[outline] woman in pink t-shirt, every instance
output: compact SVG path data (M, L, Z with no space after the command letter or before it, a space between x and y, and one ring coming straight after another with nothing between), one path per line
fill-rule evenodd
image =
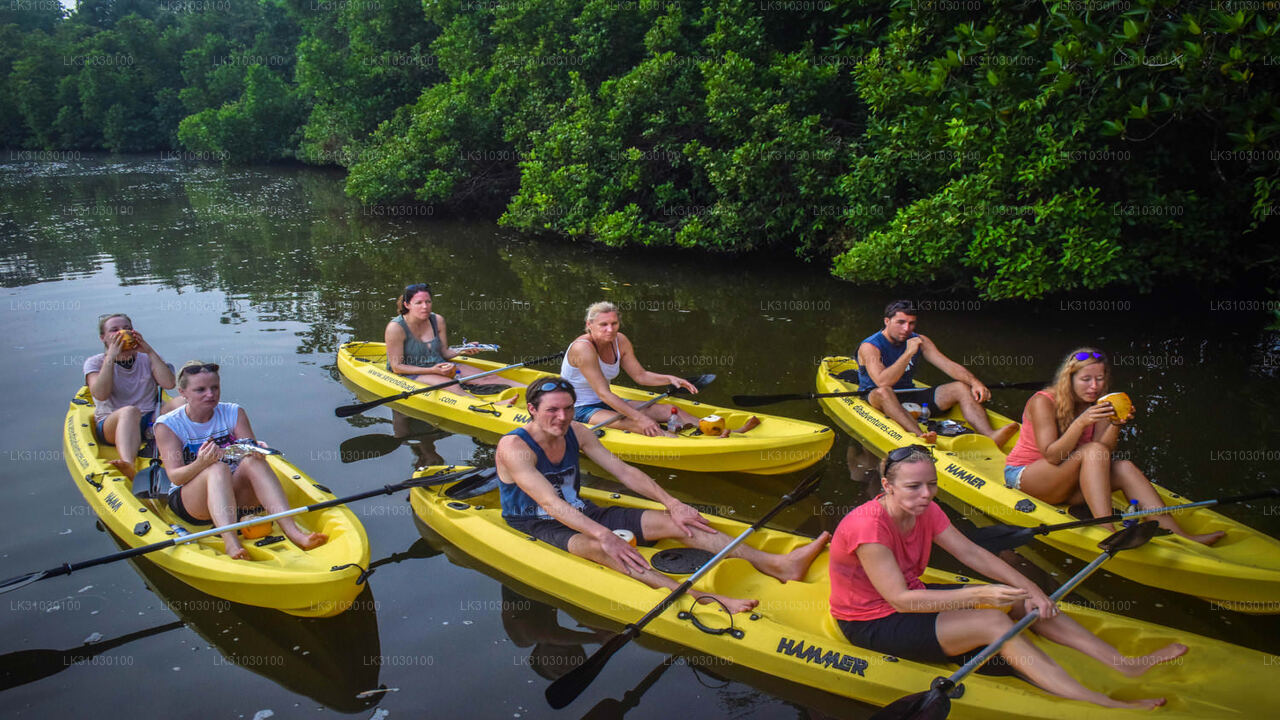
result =
M1148 479L1133 462L1113 457L1121 428L1133 415L1133 410L1122 420L1113 420L1114 407L1109 403L1097 403L1098 398L1108 393L1110 370L1105 355L1096 349L1085 347L1072 351L1060 365L1050 389L1038 392L1029 399L1024 410L1021 435L1006 459L1005 484L1049 503L1060 504L1086 502L1094 518L1112 514L1111 495L1117 489L1128 498L1137 500L1141 508L1161 507L1163 503ZM1189 539L1208 544L1216 543L1225 533L1189 534L1168 514L1154 517L1162 527Z
M1142 657L1127 656L1058 610L1037 586L993 554L979 547L955 529L933 499L937 492L937 478L929 448L916 445L892 451L881 468L883 493L849 513L838 526L829 549L830 609L848 640L859 647L923 662L964 662L964 656L995 641L1031 608L1039 608L1040 618L1030 628L1044 638L1071 647L1133 678L1141 675L1155 665L1185 654L1187 646L1174 643ZM999 651L1007 667L1041 688L1064 697L1092 702L1106 707L1151 708L1164 704L1163 698L1122 701L1084 687L1028 639L1019 635L1008 641ZM1003 584L927 585L920 580L934 542L973 570ZM1012 606L1007 614L997 608Z

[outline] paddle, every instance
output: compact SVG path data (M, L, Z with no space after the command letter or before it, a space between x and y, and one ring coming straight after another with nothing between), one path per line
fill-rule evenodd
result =
M1239 503L1268 498L1280 497L1280 487L1261 492L1194 502L1123 513L1115 513L1101 517L1050 525L1043 524L1033 527L1021 527L999 524L978 528L968 535L973 542L994 553L1021 546L1029 542L1036 536L1062 530L1128 520L1201 507Z
M670 385L667 391L648 400L633 409L637 410L646 409L667 396L688 391L675 385ZM694 377L684 378L700 391L716 379L716 374L703 374ZM588 430L594 432L598 437L604 434L602 428L624 417L624 413L615 413L612 417L589 427Z
M623 717L627 711L637 706L644 693L648 691L675 661L675 657L667 657L660 664L647 674L643 680L634 688L626 692L620 700L609 697L603 699L583 716L581 720L603 720Z
M581 694L600 672L611 657L639 634L642 628L665 611L697 581L752 534L785 508L810 494L820 482L821 470L810 475L794 489L780 499L779 503L711 558L700 568L671 592L655 607L640 619L609 639L585 662L550 684L545 692L546 699L553 710L565 707Z
M404 436L397 436L378 433L372 433L349 438L340 444L339 455L342 463L349 463L384 456L398 449L403 443L414 440L438 439L448 434L446 431L434 429L427 432Z
M387 403L393 402L407 398L411 396L436 390L454 385L463 382L469 383L479 378L528 365L538 364L562 357L565 351L527 361L513 364L462 378L456 378L446 382L409 391L405 391L395 395L357 404L339 407L334 410L337 417L346 417L358 414Z
M167 624L134 632L109 640L91 643L87 642L78 647L62 650L39 648L24 649L0 655L0 692L62 672L72 665L87 663L96 656L131 642L186 626L183 621L174 621Z
M177 535L170 539L75 563L65 563L49 569L12 577L0 583L0 595L47 578L70 574L75 571L134 557L169 547L253 525L323 509L383 494L389 494L415 487L424 487L465 478L483 471L482 468L411 479L341 498L337 498L264 516L249 519L223 526L183 535Z
M873 390L850 391L823 393L799 393L768 395L735 395L732 399L735 405L743 407L749 407L772 404L786 401L857 396L865 396ZM1005 389L1033 390L1045 388L1048 383L1037 381L1025 381L1027 382L997 383L986 385L990 390ZM913 388L893 388L894 393L905 393L928 388L915 387Z
M1038 607L1027 613L999 638L985 648L947 678L935 678L929 691L900 698L871 716L871 720L941 720L947 717L950 709L949 693L955 688L960 680L976 670L999 651L1002 646L1037 619L1040 613ZM1098 546L1104 552L1048 597L1055 603L1068 594L1107 560L1119 552L1144 545L1159 529L1158 522L1149 521L1123 528L1102 541Z

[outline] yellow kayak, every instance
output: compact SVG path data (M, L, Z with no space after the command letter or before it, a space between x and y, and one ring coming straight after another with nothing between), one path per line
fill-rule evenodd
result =
M767 475L791 472L813 465L828 452L834 441L834 433L823 425L771 415L755 414L763 422L756 428L724 438L695 434L690 428L675 438L661 437L654 438L606 427L601 441L612 453L629 462L686 471L738 472ZM502 435L530 421L523 404L523 388L509 388L480 402L443 390L419 394L394 403L395 407L466 427L471 434L484 433ZM349 342L338 350L338 366L342 375L355 386L380 398L418 389L425 385L386 370L385 344L378 342ZM675 405L699 418L714 414L724 418L729 429L741 427L754 413L706 404L684 397L664 398L661 402ZM500 373L503 377L527 384L547 372L529 368L518 368ZM613 385L611 390L624 399L644 401L660 394ZM485 371L501 368L503 364L470 358L455 360ZM517 399L513 407L495 404L511 398Z
M1236 611L1259 614L1280 613L1280 541L1205 507L1178 512L1177 521L1192 534L1226 530L1226 536L1211 547L1173 535L1159 536L1142 547L1119 554L1106 565L1108 572L1151 586L1197 596ZM1056 506L1005 486L1003 472L1007 450L1016 442L1016 434L1001 450L986 436L974 433L938 438L936 453L939 488L1002 523L1026 527L1074 521L1066 506ZM872 446L880 455L918 440L860 396L820 399L826 413L843 429ZM1051 532L1036 538L1062 551L1087 561L1096 556L1098 543L1110 533L1096 526ZM826 357L819 366L816 381L818 393L856 391L858 385L841 380L834 375L857 368L856 360L846 357ZM1154 484L1165 505L1185 504L1193 501ZM1013 421L988 409L988 419L996 429ZM938 418L964 422L957 407ZM1115 500L1118 507L1125 507L1126 500L1117 492Z
M697 627L692 619L713 630L729 627L730 617L717 609L682 599L646 626L644 633L775 677L862 702L883 706L902 696L927 690L935 677L948 675L954 667L906 661L856 647L845 640L828 611L827 551L821 553L804 579L783 584L759 573L745 560L730 558L719 563L697 584L700 589L761 600L756 611L733 616L733 627L742 633L711 633ZM1077 652L1036 638L1035 642L1086 685L1117 698L1167 697L1168 705L1154 712L1161 718L1267 718L1275 709L1270 687L1280 680L1280 666L1270 656L1223 642L1064 602L1061 609L1127 654L1145 654L1174 641L1191 646L1183 660L1154 668L1138 679L1128 679ZM459 492L469 481L410 491L415 515L456 548L507 577L596 615L624 624L636 621L667 595L593 562L572 555L511 529L501 518L497 488L491 481L482 495ZM969 676L963 696L953 701L952 718L1152 718L1151 711L1109 710L1052 696L1014 677ZM787 552L809 542L810 538L765 528L748 538L749 545L774 552ZM650 501L583 488L582 495L597 504L662 509ZM742 534L748 524L707 514L711 525L731 536ZM929 582L968 583L971 579L930 569L923 578ZM647 557L678 545L666 540L639 550ZM434 467L419 472L424 476L457 469Z
M363 526L350 510L340 506L295 516L302 527L329 535L326 544L305 552L284 538L274 523L267 538L242 541L251 558L236 561L225 554L222 538L213 536L147 553L148 559L181 581L210 595L239 603L275 609L297 616L324 617L336 615L347 609L363 588L354 582L369 562L370 550ZM172 539L175 525L194 533L210 527L188 525L170 512L164 500L142 500L133 494L130 482L106 461L118 458L114 448L96 443L93 435L94 403L86 386L71 401L64 425L63 454L74 482L103 524L131 548ZM328 489L314 483L280 455L265 457L283 486L291 506L297 507L334 499ZM140 470L151 462L141 457L137 464Z

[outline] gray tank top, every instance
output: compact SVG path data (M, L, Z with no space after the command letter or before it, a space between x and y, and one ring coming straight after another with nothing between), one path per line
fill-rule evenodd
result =
M415 336L402 315L396 317L393 321L400 324L405 332L404 351L404 364L420 367L428 367L445 361L442 354L438 328L435 313L430 313L429 320L434 337L428 342L424 342ZM392 370L388 359L387 370Z

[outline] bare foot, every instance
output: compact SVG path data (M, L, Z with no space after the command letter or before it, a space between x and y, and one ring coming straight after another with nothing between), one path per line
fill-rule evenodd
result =
M291 541L297 546L305 551L324 544L328 538L326 534L317 532L305 533L298 532L297 534L286 533Z
M756 600L752 599L741 599L710 593L701 592L697 594L696 598L699 603L706 604L713 599L721 603L728 609L731 614L735 614L748 611L756 607L760 603Z
M131 481L136 476L136 468L134 464L121 459L114 459L108 461L115 469Z
M225 553L233 559L241 560L245 560L249 559L250 555L239 542L234 533L224 533L222 536L224 540Z
M1013 422L1006 425L993 431L989 436L994 442L998 448L1002 448L1009 439L1020 430L1020 423Z
M917 435L918 438L927 444L935 444L937 440L937 433L934 431L930 431Z
M1125 701L1115 701L1115 705L1108 705L1111 707L1119 708L1142 709L1149 710L1161 707L1166 704L1166 698L1151 698L1127 702Z
M1178 533L1182 536L1194 541L1210 546L1214 544L1225 536L1225 531L1216 531L1216 532L1204 534L1194 534Z
M516 401L516 397L512 397L505 400L498 401L493 404L496 406L513 406Z
M808 544L790 552L785 555L775 556L776 567L763 571L783 582L804 578L810 566L829 541L831 536L830 532L823 532L820 536Z
M1172 643L1144 656L1125 657L1121 666L1117 666L1117 670L1129 677L1139 677L1156 665L1172 661L1186 654L1189 649L1186 645L1179 643Z
M746 433L761 424L759 417L751 416L740 428L730 430L726 428L719 437L724 438L728 437L732 433Z

